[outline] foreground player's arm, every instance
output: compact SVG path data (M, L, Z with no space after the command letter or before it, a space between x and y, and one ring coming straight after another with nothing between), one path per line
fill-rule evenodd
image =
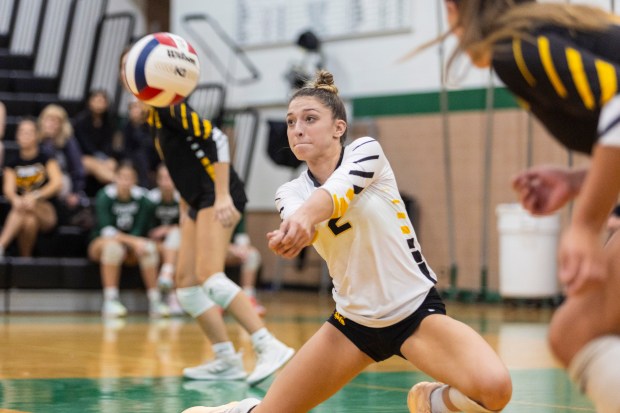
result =
M575 294L592 282L601 282L605 276L605 264L600 236L609 213L615 204L620 187L620 98L617 94L618 68L615 64L582 48L566 36L558 34L550 34L536 38L535 42L520 41L521 49L514 49L516 62L518 51L522 50L522 65L518 68L532 89L557 94L559 100L568 110L584 113L600 110L598 129L599 138L592 151L592 161L576 202L570 227L562 237L559 254L560 264L559 278L566 287L568 294ZM563 128L544 122L546 126L561 132L568 126L580 124L574 119Z
M351 201L369 185L376 180L385 165L385 156L378 142L371 138L360 138L353 142L342 163L319 189L315 191L284 220L280 227L279 232L270 236L270 247L277 253L286 257L294 256L313 240L315 226L331 218L337 219L344 215ZM286 197L286 194L279 191L278 197Z

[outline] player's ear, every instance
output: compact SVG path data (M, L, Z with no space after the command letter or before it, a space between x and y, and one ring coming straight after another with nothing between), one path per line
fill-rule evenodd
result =
M337 119L339 120L336 120L336 130L335 137L340 138L345 133L347 128L347 122L341 119Z

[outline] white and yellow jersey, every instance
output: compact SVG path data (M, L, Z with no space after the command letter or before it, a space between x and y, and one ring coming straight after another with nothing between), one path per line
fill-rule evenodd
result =
M430 289L437 281L437 277L425 261L414 230L398 190L393 171L379 143L374 138L364 137L356 140L345 147L339 165L326 182L321 187L308 169L298 178L281 186L276 193L276 205L283 219L294 213L315 189L322 188L331 194L334 205L334 212L331 218L317 226L317 236L313 245L317 251L326 261L334 283L333 296L338 312L357 323L374 328L389 326L400 321L410 315L420 306Z

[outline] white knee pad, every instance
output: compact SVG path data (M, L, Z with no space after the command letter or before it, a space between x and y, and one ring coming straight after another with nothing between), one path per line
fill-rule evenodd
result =
M116 242L106 242L103 246L101 254L101 264L108 265L120 265L124 260L126 255L126 251L124 247L120 243Z
M251 249L244 262L242 266L243 271L244 270L255 271L260 267L261 261L261 256L258 250L254 249Z
M229 279L223 272L219 272L210 276L202 285L210 299L212 300L221 307L225 309L227 308L235 297L240 291L240 287Z
M192 317L196 318L214 306L215 304L208 296L201 286L193 286L191 287L177 288L176 290L177 298L181 307Z
M173 250L177 250L179 249L180 241L180 231L178 227L176 227L171 230L168 233L163 243L163 247L166 249Z
M151 268L159 265L159 255L156 244L152 241L148 241L145 246L143 253L139 256L139 263L141 268Z
M620 374L619 364L620 360L620 337L611 335L596 338L584 346L572 359L568 371L571 378L577 385L595 404L598 413L616 413L620 411Z

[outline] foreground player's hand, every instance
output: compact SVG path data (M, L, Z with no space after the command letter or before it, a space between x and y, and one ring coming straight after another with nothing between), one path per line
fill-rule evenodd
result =
M224 227L229 227L234 225L238 222L240 218L240 214L237 210L230 195L224 196L216 196L214 204L215 216L216 220L220 222Z
M563 235L561 240L559 252L559 280L565 289L565 293L569 296L574 295L597 283L601 283L605 281L606 277L606 265L603 247L597 232L585 227L571 226Z
M283 221L280 226L279 230L273 232L268 235L270 248L277 254L286 258L292 258L299 254L301 250L311 243L314 232L314 227L302 214L294 215ZM273 234L270 239L270 234Z
M517 192L521 205L527 210L533 214L540 215L550 214L558 210L576 195L570 170L562 168L549 166L542 166L529 169L520 173L513 179L512 183L513 189Z

